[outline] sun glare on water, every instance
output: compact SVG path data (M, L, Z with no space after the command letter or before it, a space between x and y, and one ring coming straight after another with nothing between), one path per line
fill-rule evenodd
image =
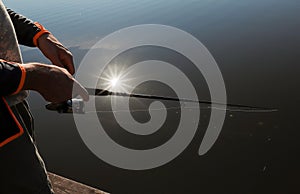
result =
M101 77L100 85L97 86L100 88L104 88L102 89L109 90L115 92L128 92L128 89L131 87L127 84L129 83L131 79L127 77L127 73L120 65L114 64L109 67L104 72Z
M111 88L114 88L118 86L119 82L119 78L118 77L114 77L110 80L110 84Z

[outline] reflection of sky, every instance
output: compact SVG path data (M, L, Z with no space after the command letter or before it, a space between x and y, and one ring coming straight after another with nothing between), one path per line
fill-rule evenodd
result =
M237 34L246 36L249 32L255 33L258 29L274 33L275 24L285 22L289 25L295 22L291 16L295 13L296 7L282 1L276 0L248 1L244 0L240 1L229 0L223 1L210 0L200 1L181 1L177 0L159 1L146 0L142 1L134 0L124 1L126 0L112 1L106 0L102 1L96 0L89 0L85 1L75 0L70 0L66 1L60 0L48 1L28 0L24 1L14 0L4 0L5 4L9 7L43 24L60 38L65 41L78 42L82 40L98 39L120 28L138 24L155 23L171 25L193 33L196 37L209 38L218 38L220 30L229 35L229 38L237 38ZM279 10L282 14L277 14ZM273 7L277 4L277 8ZM288 1L292 4L293 1Z
M102 36L120 28L141 23L163 23L172 21L179 17L186 16L181 9L181 7L172 7L176 5L176 1L170 1L167 3L152 1L90 1L64 1L51 1L47 2L33 1L21 1L23 2L15 1L6 2L8 5L23 14L35 20L39 21L50 29L53 33L58 34L65 39L69 38L68 34L72 34L72 37L83 39L82 38ZM153 13L159 11L160 13L161 17L157 17Z

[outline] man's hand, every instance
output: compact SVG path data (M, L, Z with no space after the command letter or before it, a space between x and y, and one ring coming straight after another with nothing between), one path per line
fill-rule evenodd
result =
M41 51L52 63L54 65L67 69L72 76L75 72L74 66L72 53L66 48L51 34L45 34L40 37L37 39L38 47Z
M34 90L40 93L47 101L59 103L70 99L75 96L80 95L86 102L89 98L88 93L84 87L78 83L66 69L62 68L52 65L48 65L36 63L28 63L23 65L26 71L26 75L25 82L23 88L25 90ZM72 97L72 91L74 87L73 95Z

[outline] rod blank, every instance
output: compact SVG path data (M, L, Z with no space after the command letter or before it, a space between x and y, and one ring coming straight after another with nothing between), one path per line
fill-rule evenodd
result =
M263 111L270 112L277 111L277 109L262 107L251 106L238 104L229 104L231 103L225 104L217 102L216 102L201 100L183 99L171 97L154 95L138 94L132 93L118 92L108 91L110 90L98 89L86 88L88 92L90 95L99 96L113 96L130 97L146 99L163 100L169 101L186 102L196 103L200 104L204 104L214 106L225 106L233 108L248 110L259 111Z

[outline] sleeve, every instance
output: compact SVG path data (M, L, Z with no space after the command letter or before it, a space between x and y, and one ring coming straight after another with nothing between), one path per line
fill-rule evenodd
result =
M20 44L31 47L37 46L37 39L42 35L46 33L50 33L49 31L45 29L42 25L37 22L33 22L33 21L19 14L18 14L10 9L7 9L7 11L10 17L15 29L18 41Z
M15 63L8 62L0 59L0 96L7 96L9 95L18 93L23 87L25 81L26 73L26 72L22 65Z

